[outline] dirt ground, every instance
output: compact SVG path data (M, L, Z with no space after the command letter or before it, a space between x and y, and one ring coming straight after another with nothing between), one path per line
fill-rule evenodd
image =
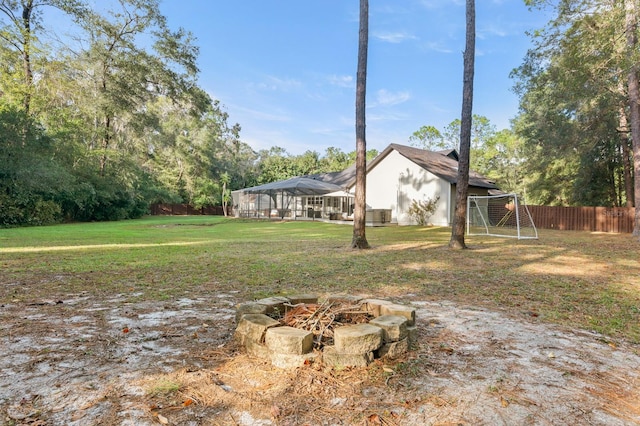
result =
M406 358L394 363L378 360L366 369L333 370L312 364L293 371L283 371L238 352L232 338L238 294L232 292L209 297L156 303L135 302L137 294L115 295L107 300L95 300L87 294L70 294L55 300L16 301L0 306L0 424L20 425L454 425L640 425L640 347L612 343L600 335L550 326L530 312L516 316L445 302L415 301L411 295L396 301L417 307L418 342Z

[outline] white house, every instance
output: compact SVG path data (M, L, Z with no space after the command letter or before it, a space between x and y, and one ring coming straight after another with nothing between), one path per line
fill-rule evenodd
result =
M366 200L368 207L375 209L391 209L392 222L401 225L416 224L407 212L413 200L423 200L439 197L436 211L429 221L435 225L450 226L453 219L457 177L458 156L455 150L436 152L395 144L391 144L367 165ZM478 195L487 195L489 191L498 189L494 182L472 171L469 180L469 194ZM348 187L353 191L355 184L355 177Z
M450 226L453 218L457 177L458 157L456 150L434 152L392 143L367 165L366 190L366 199L367 209L373 213L382 212L383 221L403 225L416 224L408 211L413 200L419 201L439 197L436 211L429 221L435 225ZM352 214L352 199L346 197L355 192L355 165L341 172L312 175L304 177L332 184L344 189L339 195L335 193L297 194L293 192L295 200L291 205L295 206L291 213L292 218L306 216L314 218L331 219L341 219L350 218ZM472 171L469 180L469 195L485 195L498 189L494 182ZM235 192L234 199L242 200L242 193L256 193L255 189L251 188ZM269 194L272 199L277 200L277 195ZM236 205L243 202L233 201Z

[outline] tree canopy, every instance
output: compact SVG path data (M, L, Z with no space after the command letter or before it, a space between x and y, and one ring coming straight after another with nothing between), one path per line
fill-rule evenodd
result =
M342 170L355 162L355 152L346 153L337 148L329 148L324 155L314 151L295 156L278 147L257 152L240 139L240 124L232 124L222 106L198 86L198 50L193 35L184 29L170 30L165 16L159 13L158 0L123 0L108 4L112 9L98 10L83 0L0 0L0 226L49 223L64 220L113 220L141 216L153 202L184 202L199 206L226 203L231 190L299 175ZM73 36L44 31L50 7L63 12L74 25Z
M538 204L625 206L634 206L632 138L629 124L630 120L629 95L627 80L631 67L637 60L637 49L631 52L626 44L625 10L623 2L584 0L577 1L563 0L554 5L555 17L542 29L533 34L534 47L529 51L523 64L511 74L516 82L515 89L520 98L520 114L515 123L515 130L523 141L522 153L527 160L525 170L529 199ZM548 7L547 2L530 0L529 5L536 7ZM636 170L635 179L639 178Z
M525 161L522 154L522 138L510 129L497 130L487 117L473 114L472 119L470 138L470 169L483 175L496 182L503 191L524 194L528 191L525 185L524 165ZM459 149L459 142L461 126L461 119L455 119L441 131L434 126L428 125L423 126L409 137L409 143L413 146L434 151L450 149Z
M0 0L0 226L49 223L64 220L110 220L137 217L147 212L150 202L184 202L199 206L225 203L231 190L302 175L342 170L356 163L359 155L332 146L322 153L310 150L296 156L277 146L257 152L241 139L241 125L232 123L222 105L198 85L198 48L194 36L184 28L172 29L159 10L159 0L120 0L98 8L87 0ZM529 204L623 206L636 206L636 231L640 233L640 99L637 0L615 2L600 0L525 0L532 9L548 8L554 15L545 27L531 33L532 45L521 65L511 73L521 106L509 129L498 129L484 116L472 114L469 145L469 168L495 180L502 190L523 194ZM441 129L427 123L407 138L412 145L432 150L461 147L462 119L456 119ZM48 24L51 9L65 16L73 26L73 35L57 33ZM356 139L364 142L364 114ZM366 150L367 161L378 153Z
M240 126L228 124L228 115L197 84L197 48L190 33L183 29L170 32L165 17L160 14L157 0L123 0L109 4L113 8L100 13L81 0L0 0L0 113L2 120L0 183L2 198L0 217L2 226L70 220L109 220L140 216L148 211L149 203L156 201L217 202L215 188L226 171L234 181L245 181L257 155L239 139ZM73 36L45 33L46 9L52 7L64 12L75 25Z

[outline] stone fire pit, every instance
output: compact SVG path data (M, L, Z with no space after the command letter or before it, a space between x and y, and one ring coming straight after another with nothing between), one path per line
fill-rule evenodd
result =
M289 297L272 297L237 305L235 339L250 355L270 360L273 365L280 368L295 368L311 362L322 362L333 367L366 366L377 358L395 359L407 352L416 335L415 318L415 309L385 300L360 298L352 296L333 295L320 302L316 295L301 295Z

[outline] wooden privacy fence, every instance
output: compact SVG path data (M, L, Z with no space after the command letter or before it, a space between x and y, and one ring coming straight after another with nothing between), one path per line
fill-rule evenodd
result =
M527 206L531 214L534 223L537 228L542 229L574 230L598 232L631 233L633 231L635 208L619 207L571 207L549 206Z
M193 206L186 204L152 204L150 207L151 215L224 215L223 208L222 206L210 206L199 208L194 208ZM228 215L232 215L232 209L229 205L227 208Z
M598 232L630 233L633 231L635 208L619 207L614 208L606 207L571 207L549 206L527 206L531 214L536 228L543 229L572 230ZM223 206L210 206L197 209L187 204L152 204L151 209L151 215L223 215ZM233 215L232 209L229 205L227 209L229 217Z

